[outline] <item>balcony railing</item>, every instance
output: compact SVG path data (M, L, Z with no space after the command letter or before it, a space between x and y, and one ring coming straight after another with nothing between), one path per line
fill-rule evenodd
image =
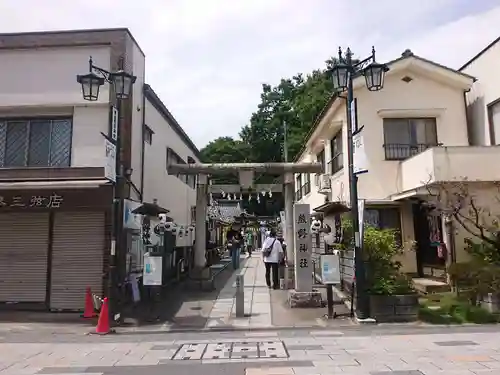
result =
M429 148L437 146L437 144L401 144L392 143L388 144L384 144L385 152L385 160L403 160L409 158L422 152Z
M339 171L343 169L343 153L340 153L335 156L328 162L326 171L331 173L332 175Z

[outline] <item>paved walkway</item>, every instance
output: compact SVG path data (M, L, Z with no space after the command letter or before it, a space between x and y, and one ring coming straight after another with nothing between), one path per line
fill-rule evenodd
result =
M200 334L167 334L96 336L49 336L37 341L23 341L23 335L0 338L0 375L61 375L65 374L124 375L185 375L201 373L207 375L325 375L333 374L354 375L496 375L500 373L500 355L499 326L420 329L399 327L399 331L360 326L333 330L291 330L259 332L212 332Z
M234 273L222 290L216 300L213 308L209 315L206 328L229 326L237 328L261 328L272 327L271 297L270 295L273 291L268 289L265 280L265 271L260 253L254 253L251 258L247 259L242 268ZM235 281L238 274L244 274L244 287L245 313L246 317L242 318L236 318L235 303Z

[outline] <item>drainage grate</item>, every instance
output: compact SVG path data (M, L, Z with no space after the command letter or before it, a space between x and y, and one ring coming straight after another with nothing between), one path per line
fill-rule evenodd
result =
M279 358L288 358L288 353L283 342L279 341L245 342L235 342L213 343L208 344L204 343L195 343L185 344L181 345L172 357L172 360L190 360L213 359L222 359Z

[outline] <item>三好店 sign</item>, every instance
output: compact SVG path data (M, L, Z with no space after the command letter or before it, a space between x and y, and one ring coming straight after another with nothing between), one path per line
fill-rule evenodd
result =
M312 266L311 262L312 242L310 231L310 204L295 204L293 210L294 228L295 262L295 269L296 291L301 292L310 292L312 289Z
M2 196L0 194L0 209L5 207L12 208L46 208L55 209L60 208L64 201L64 197L56 193L52 193L44 195L30 195L32 196L15 195L10 197Z

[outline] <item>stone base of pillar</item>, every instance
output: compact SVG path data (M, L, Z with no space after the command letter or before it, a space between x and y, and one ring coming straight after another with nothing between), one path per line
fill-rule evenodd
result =
M284 288L282 288L287 290L291 289L294 289L295 285L295 274L293 265L285 268L284 284Z
M191 269L189 273L190 278L197 280L204 279L208 279L210 275L210 268L206 267L195 267Z
M319 308L323 306L321 293L316 290L309 292L299 292L295 290L291 290L288 294L288 302L290 308Z

